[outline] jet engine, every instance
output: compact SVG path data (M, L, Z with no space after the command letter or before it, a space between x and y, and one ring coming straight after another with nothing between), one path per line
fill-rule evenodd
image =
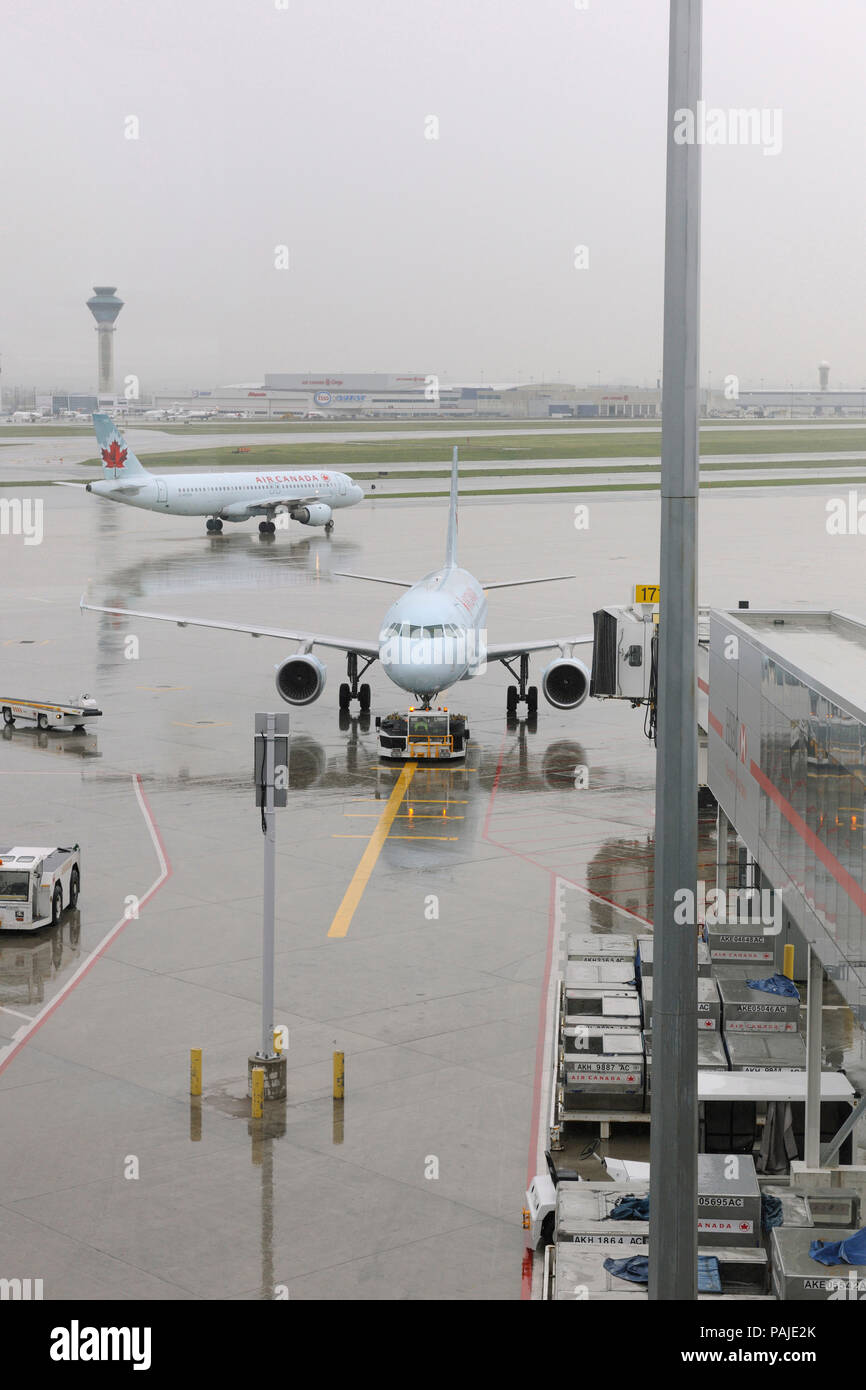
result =
M327 505L320 502L295 509L292 514L294 519L302 524L312 526L325 526L332 518L332 509Z
M314 655L303 653L288 658L275 668L275 682L278 693L285 702L294 705L306 705L312 703L321 695L326 683L326 668Z
M548 702L557 709L569 709L580 707L589 695L590 673L587 667L577 658L557 658L546 667L541 677L541 682L544 695Z

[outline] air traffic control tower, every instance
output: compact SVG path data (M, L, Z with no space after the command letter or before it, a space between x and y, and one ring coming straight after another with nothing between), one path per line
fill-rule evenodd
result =
M113 343L114 324L124 303L115 295L115 287L103 286L95 286L93 296L87 301L87 305L96 320L98 337L98 396L113 396L115 392Z

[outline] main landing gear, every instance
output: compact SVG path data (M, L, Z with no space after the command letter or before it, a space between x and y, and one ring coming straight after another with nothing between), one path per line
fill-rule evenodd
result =
M350 651L347 655L347 673L348 681L340 685L338 698L339 710L344 711L348 710L353 699L358 699L361 712L369 712L371 703L371 693L369 684L363 683L359 685L359 675L363 675L376 658L370 656L359 673L358 666L358 654Z
M324 530L326 535L330 536L334 529L335 524L333 519L330 519L325 525Z
M263 535L270 535L275 534L276 529L276 525L273 521L266 520L259 522L259 532Z
M501 662L518 682L518 686L511 685L507 687L506 706L506 713L509 723L516 722L518 702L526 702L526 717L530 720L537 718L538 700L538 688L527 684L529 677L529 655L524 653L519 656L519 675L506 659Z
M206 528L209 533L218 533L222 532L223 526L222 520L218 517L208 518L206 522Z

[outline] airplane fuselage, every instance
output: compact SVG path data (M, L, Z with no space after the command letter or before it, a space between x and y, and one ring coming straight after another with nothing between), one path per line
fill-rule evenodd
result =
M117 481L101 480L87 485L90 492L129 506L183 516L220 516L223 520L240 521L249 519L249 508L283 490L325 504L333 511L353 505L363 497L363 490L345 474L338 472L303 471L267 473L191 473L169 476L148 474L145 478L130 474L129 483L141 483L135 492L121 490L126 480L121 469Z
M432 572L410 588L388 610L382 624L379 657L383 670L394 683L426 703L460 680L469 678L484 668L486 641L487 601L480 583L465 569L454 566Z

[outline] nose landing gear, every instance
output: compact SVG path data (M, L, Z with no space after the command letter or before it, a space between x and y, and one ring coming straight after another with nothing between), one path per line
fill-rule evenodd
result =
M259 523L259 530L260 534L275 534L276 526L274 522L266 520Z

